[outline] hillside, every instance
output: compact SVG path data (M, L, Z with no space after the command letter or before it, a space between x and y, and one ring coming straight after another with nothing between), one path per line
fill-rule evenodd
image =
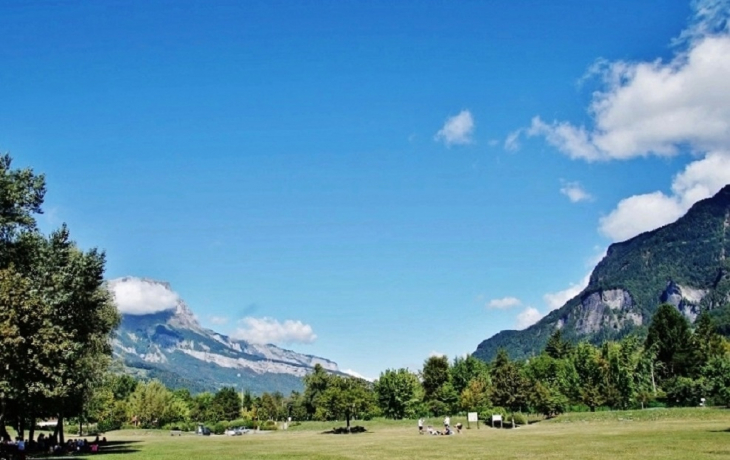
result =
M698 202L682 217L673 223L610 246L605 257L593 270L588 286L577 296L530 327L521 331L502 331L479 344L473 355L489 362L500 348L505 348L512 358L522 358L539 353L554 330L561 329L564 337L570 340L588 340L594 343L620 338L632 333L643 333L655 310L662 303L671 303L693 322L701 311L708 311L719 320L722 332L730 334L730 262L725 255L730 255L730 184L712 197Z
M246 389L255 393L280 391L285 394L304 388L301 379L318 363L331 372L339 372L336 363L326 359L298 353L269 344L263 345L236 340L202 327L184 301L180 299L168 309L148 314L123 314L121 323L113 340L114 356L124 363L125 372L144 378L157 378L171 388L186 387L194 393L204 391L214 391L223 386L231 386L241 390ZM108 287L112 292L123 283L141 283L172 292L168 283L151 280L129 277L108 281Z

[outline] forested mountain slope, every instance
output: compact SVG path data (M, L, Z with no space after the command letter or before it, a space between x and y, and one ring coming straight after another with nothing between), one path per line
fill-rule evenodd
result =
M709 310L720 325L720 332L730 335L730 215L730 184L714 196L696 203L685 215L673 223L610 246L605 257L595 268L585 289L559 309L553 311L534 325L522 331L503 331L479 344L473 355L485 360L492 360L499 348L505 348L512 358L523 358L540 352L553 331L561 328L564 338L575 341L582 340L598 343L636 333L642 334L656 309L662 303L672 303L692 322L701 311Z

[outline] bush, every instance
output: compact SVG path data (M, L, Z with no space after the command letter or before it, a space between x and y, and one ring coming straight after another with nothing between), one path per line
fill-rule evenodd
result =
M224 433L228 427L228 423L222 421L220 422L215 423L211 429L212 433L215 434L219 435Z
M271 420L268 420L259 426L260 430L269 431L274 431L278 430L278 427L275 421Z
M515 424L520 425L527 425L528 423L528 419L526 415L521 413L514 413L509 416L510 423L513 419Z
M114 420L104 420L97 423L97 428L100 433L104 433L110 431L118 430L122 428L122 424Z
M253 420L249 418L240 418L229 422L229 427L237 427L235 428L241 427L249 429L253 429L255 426Z

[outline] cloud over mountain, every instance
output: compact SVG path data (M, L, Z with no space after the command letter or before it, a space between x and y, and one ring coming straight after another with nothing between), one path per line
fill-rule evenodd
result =
M262 344L274 343L275 344L284 343L288 344L295 343L312 343L318 338L311 326L298 320L287 320L280 322L273 318L265 317L261 318L249 317L245 317L238 322L243 325L230 335L235 338L253 343Z
M108 286L114 297L115 303L120 313L132 315L143 315L167 310L175 308L177 304L180 300L180 296L166 285L143 279L129 277L131 278L121 278L109 281Z

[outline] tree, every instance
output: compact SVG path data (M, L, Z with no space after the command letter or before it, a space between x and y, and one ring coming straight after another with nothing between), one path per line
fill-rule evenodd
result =
M487 378L481 377L474 377L461 392L459 401L462 410L467 411L475 411L480 413L484 413L491 407L490 392L490 387Z
M137 422L142 427L146 428L159 427L170 419L170 405L172 401L172 394L160 381L155 380L145 383L140 383L130 397L128 409L129 411L128 415L129 419Z
M10 170L11 158L7 155L0 157L0 269L5 270L4 277L32 295L32 300L25 294L6 299L0 306L0 321L9 332L23 330L18 340L3 341L0 356L15 356L24 358L3 360L7 377L2 384L7 390L0 393L0 434L6 438L5 421L9 414L16 418L16 428L22 436L26 418L31 422L35 417L57 415L62 423L64 415L84 416L84 405L91 401L93 387L100 385L111 354L110 336L120 319L106 289L102 287L105 258L103 253L95 249L86 252L79 250L69 237L68 229L64 226L46 238L36 230L34 215L40 213L45 191L44 177L29 170ZM33 341L45 339L47 345L37 353L31 351ZM27 302L37 303L32 312L26 310ZM33 356L33 366L28 365L29 351ZM16 412L13 416L6 410L10 408ZM22 380L12 380L22 374ZM58 434L63 441L63 430Z
M313 418L317 411L317 402L320 396L329 386L331 377L320 364L315 364L313 371L305 376L303 379L305 387L304 395L303 396L304 404L308 417Z
M422 398L422 389L418 377L407 369L402 368L397 370L393 370L389 369L380 374L380 378L376 382L374 388L379 406L386 418L397 419L401 419L415 416L418 405Z
M449 381L450 377L448 357L444 356L431 356L425 361L422 372L422 383L426 399L432 398L437 392L439 388Z
M695 328L690 340L690 359L692 374L696 376L700 374L703 367L714 358L723 356L725 353L724 340L716 331L716 325L708 312L702 312L695 322Z
M492 367L491 373L492 387L491 400L495 405L507 408L514 412L519 411L527 405L528 385L527 380L522 373L516 363L510 361L505 350L501 348L498 352Z
M234 420L240 416L241 400L235 388L231 387L223 387L213 396L211 409L216 421L226 420L227 421Z
M604 404L606 400L603 367L598 350L593 345L583 342L578 344L575 350L573 362L577 375L576 388L575 390L581 402L588 406L592 412L598 407Z
M363 380L352 377L330 376L330 383L327 388L318 398L318 404L325 412L327 420L344 418L346 421L346 428L350 432L351 419L361 414L367 413L376 404L372 390L368 387L369 383Z
M682 375L685 369L690 340L690 332L688 322L672 304L662 304L658 308L652 319L647 335L645 347L656 351L656 360L663 364L663 376L667 378L677 375Z
M469 384L474 378L483 378L488 380L489 370L487 364L483 361L470 354L465 357L456 357L450 369L451 381L456 392L460 394Z
M572 349L571 344L562 338L562 329L556 329L551 335L546 343L545 352L550 357L557 359L561 359L567 357Z

